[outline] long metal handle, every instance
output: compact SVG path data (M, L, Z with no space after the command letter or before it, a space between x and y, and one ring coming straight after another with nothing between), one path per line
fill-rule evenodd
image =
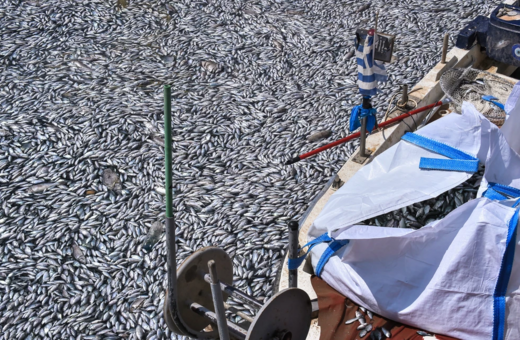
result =
M220 340L229 340L229 333L227 325L227 320L225 314L224 303L221 289L218 278L215 261L211 260L208 263L211 281L210 285L212 293L213 302L216 314L217 320L217 324Z
M217 318L216 314L205 307L197 303L191 303L191 310L200 315L203 316L213 324L217 324ZM235 324L227 320L227 326L229 330L230 335L234 338L238 339L243 340L247 337L247 331Z
M321 152L354 139L360 137L361 132L357 132L355 133L331 143L306 153L298 156L286 162L285 165L293 164L302 160L310 157ZM436 106L440 106L444 103L440 101L439 102L428 105L408 112L394 118L388 120L377 125L380 129L387 126L408 118L408 117L430 109Z

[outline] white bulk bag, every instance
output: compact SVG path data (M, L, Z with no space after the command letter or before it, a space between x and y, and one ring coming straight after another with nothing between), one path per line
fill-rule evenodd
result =
M419 169L420 157L439 158L444 157L401 140L364 167L334 194L309 230L309 241L325 233L337 240L349 240L348 244L331 257L321 271L321 277L336 290L372 311L390 319L437 333L464 339L492 339L495 319L494 315L495 293L505 251L508 234L517 226L510 225L516 209L512 207L514 200L495 201L482 197L466 203L453 211L443 219L416 230L355 225L359 222L438 195L458 185L470 177L471 173ZM453 114L433 122L416 133L446 144L478 157L486 166L484 185L493 182L520 188L520 157L511 149L502 133L470 104L464 103L461 115ZM515 237L517 248L506 296L505 339L520 339L520 326L518 319L520 308L520 245ZM311 252L314 269L328 246L327 242L314 247Z

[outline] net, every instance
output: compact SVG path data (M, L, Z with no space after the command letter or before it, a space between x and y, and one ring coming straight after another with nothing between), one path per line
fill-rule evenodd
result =
M461 111L462 102L466 101L472 103L476 109L492 122L500 127L505 122L506 113L494 104L482 99L482 96L489 95L496 97L498 102L504 104L513 88L513 85L494 74L481 70L470 68L456 68L448 70L441 76L440 85L447 97L451 99L456 111Z

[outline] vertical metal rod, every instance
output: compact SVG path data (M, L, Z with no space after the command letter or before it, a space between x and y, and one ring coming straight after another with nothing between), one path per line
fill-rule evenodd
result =
M446 33L444 37L443 44L442 54L441 59L441 63L446 63L446 59L448 47L449 39L449 33Z
M373 45L372 54L372 61L374 64L375 59L376 47L377 31L378 21L379 11L377 11L376 14L375 22L374 33Z
M172 142L171 129L171 85L164 85L164 107L165 141L165 180L166 202L166 217L173 217L172 208L172 179L171 175L172 171L172 153L171 146Z
M298 230L299 226L297 221L292 221L288 223L289 231L289 246L288 253L289 251L288 258L291 259L297 259L298 255ZM289 288L296 288L298 279L298 269L289 269Z
M191 310L200 315L204 317L214 324L217 324L217 317L214 313L203 306L197 303L192 303L190 306ZM247 335L247 331L235 324L227 320L227 328L229 329L229 333L234 337L232 338L241 339L245 339Z
M246 294L232 286L229 285L223 282L220 282L221 289L226 293L242 301L252 307L258 309L262 308L263 304L258 301L252 297ZM211 279L209 274L205 274L204 279L206 282L211 283Z
M208 263L209 272L210 272L211 283L210 283L213 301L214 306L217 319L217 324L219 335L220 340L229 340L229 331L227 325L227 320L225 314L224 303L221 289L217 273L215 261L211 260Z
M239 316L243 319L250 323L253 323L254 319L242 312L241 312L234 307L224 302L224 308L235 314Z
M165 140L165 176L166 206L166 219L165 223L167 247L168 286L168 302L170 305L170 311L176 311L176 304L175 302L177 298L176 291L177 284L176 269L176 255L175 232L175 228L172 209L172 179L171 175L172 171L171 132L171 89L170 85L164 85L164 118Z
M408 102L408 86L407 84L403 84L402 87L402 95L400 103L400 105L406 106Z
M362 118L360 134L360 156L363 157L367 157L365 150L366 138L366 133L367 117L363 117L365 118Z

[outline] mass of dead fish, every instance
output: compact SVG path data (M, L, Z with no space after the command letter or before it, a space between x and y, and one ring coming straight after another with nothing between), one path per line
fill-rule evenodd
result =
M163 228L164 218L164 164L163 85L172 84L173 176L178 262L200 247L214 245L224 248L233 259L235 286L261 300L270 296L283 260L288 220L299 220L313 198L354 152L358 140L335 148L290 167L282 166L289 157L346 136L350 109L361 102L356 85L357 71L353 45L355 29L372 27L379 9L378 31L396 35L395 63L387 65L389 80L372 102L381 116L390 97L402 83L414 84L439 61L444 33L458 31L477 14L488 15L495 4L475 1L314 1L286 2L275 0L243 1L231 0L169 1L159 0L79 1L0 0L0 340L23 339L181 339L167 329L162 313L167 269ZM424 206L411 208L391 218L409 227L435 217ZM429 202L430 211L445 210L472 193L461 188L437 207ZM246 315L254 315L254 311L231 300L227 302ZM331 131L312 144L306 140L315 131Z
M476 197L484 172L484 167L481 167L479 171L463 183L454 188L449 190L435 198L410 205L383 215L378 216L364 221L359 224L364 224L377 226L401 228L409 228L418 229L430 223L443 218L453 210Z

